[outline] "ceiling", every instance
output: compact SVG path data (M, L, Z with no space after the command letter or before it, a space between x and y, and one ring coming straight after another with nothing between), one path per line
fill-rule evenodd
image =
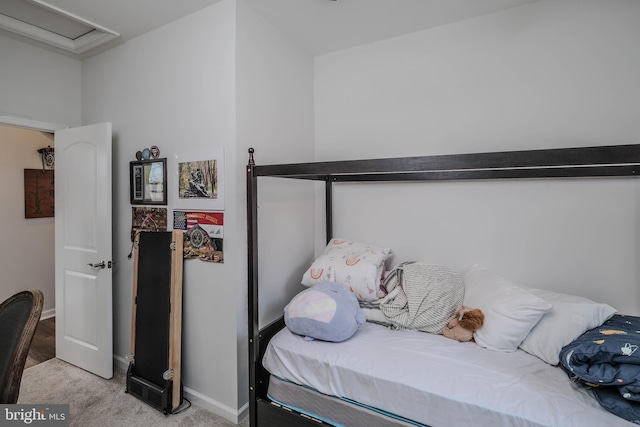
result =
M319 55L462 20L538 0L238 0L246 3L313 55ZM22 40L70 56L85 58L221 1L217 0L0 0L0 34Z

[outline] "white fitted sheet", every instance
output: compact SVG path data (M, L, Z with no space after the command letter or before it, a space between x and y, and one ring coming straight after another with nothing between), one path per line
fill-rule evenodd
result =
M273 337L263 358L264 367L272 374L292 382L310 387L325 394L354 400L365 405L434 427L461 425L496 426L578 426L582 427L621 426L629 427L633 424L604 410L586 388L570 381L564 372L520 350L510 353L491 351L470 342L462 343L437 335L414 331L391 330L383 326L366 322L353 337L341 343L307 341L285 328Z

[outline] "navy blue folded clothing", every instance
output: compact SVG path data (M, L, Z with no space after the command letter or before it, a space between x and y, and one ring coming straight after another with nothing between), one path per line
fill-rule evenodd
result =
M592 387L600 404L612 413L640 425L640 317L616 314L600 326L588 331L563 348L560 353L560 367L573 379Z

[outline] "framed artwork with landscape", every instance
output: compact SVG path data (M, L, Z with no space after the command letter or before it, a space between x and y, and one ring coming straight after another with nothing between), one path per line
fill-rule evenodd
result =
M205 149L199 152L176 154L172 162L172 175L175 181L175 188L171 193L171 204L177 208L200 210L224 210L224 155L222 149Z

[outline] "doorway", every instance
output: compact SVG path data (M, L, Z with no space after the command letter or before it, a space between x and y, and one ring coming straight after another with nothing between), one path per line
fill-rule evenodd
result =
M0 199L0 232L6 245L3 249L3 255L0 259L0 270L2 274L0 285L0 301L18 292L30 288L37 288L43 291L45 298L42 318L55 317L55 269L54 240L55 234L53 217L33 218L25 218L25 192L24 169L43 169L41 156L38 149L54 145L54 138L52 133L5 125L0 125Z

